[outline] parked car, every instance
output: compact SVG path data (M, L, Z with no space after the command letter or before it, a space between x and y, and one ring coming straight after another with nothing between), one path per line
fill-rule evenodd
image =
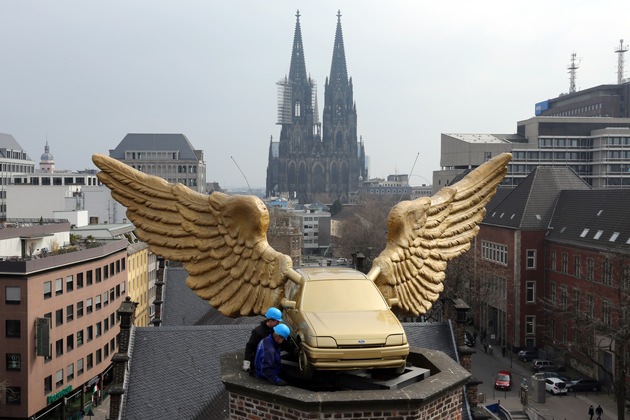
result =
M303 280L300 285L290 281L285 288L285 297L282 302L285 322L291 329L291 336L299 348L299 368L305 378L311 377L315 370L345 370L379 368L386 368L399 373L403 373L409 351L409 346L405 332L400 322L390 309L398 299L385 299L375 284L365 274L349 268L339 267L332 267L326 270L318 268L305 268L298 270Z
M469 347L474 347L476 342L474 335L470 334L469 332L465 331L464 338L464 344Z
M347 265L348 263L348 259L346 258L341 257L336 260L336 263L339 265Z
M542 372L538 372L534 374L534 377L542 379L553 378L558 378L565 382L567 384L567 388L570 381L568 377L560 375L559 373L555 372L548 371L544 371Z
M579 378L581 379L576 379L567 383L567 388L569 392L586 391L601 391L601 386L600 382L594 379L590 378Z
M545 381L545 390L555 395L562 395L567 393L567 388L566 383L558 378L546 378Z
M518 353L517 358L522 361L527 362L531 361L537 358L538 358L538 352L535 350L520 350Z
M495 383L495 389L500 390L505 390L509 391L511 389L512 381L512 376L510 372L508 371L499 371L496 378Z
M553 362L553 361L542 359L534 359L532 363L532 368L534 372L547 371L556 371L561 370L561 367Z

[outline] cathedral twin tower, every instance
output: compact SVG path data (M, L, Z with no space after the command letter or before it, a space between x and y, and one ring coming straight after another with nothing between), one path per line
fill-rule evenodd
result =
M307 75L301 34L300 15L298 10L295 29L289 75L278 82L278 111L277 124L281 125L280 140L270 141L266 188L268 196L285 196L292 199L299 199L300 203L309 203L316 201L331 203L337 200L347 204L350 194L357 191L361 180L367 179L364 145L357 139L357 114L353 96L352 78L348 79L341 23L341 13L337 14L337 23L330 74L325 83L323 124L319 123L316 83Z

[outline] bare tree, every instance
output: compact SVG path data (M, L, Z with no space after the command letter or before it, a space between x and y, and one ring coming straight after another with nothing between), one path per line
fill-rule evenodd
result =
M567 358L571 358L584 362L590 362L591 366L597 367L611 379L612 388L617 404L617 418L621 420L625 419L625 404L627 393L626 381L630 366L630 257L610 254L601 254L601 265L600 269L604 276L610 275L610 285L616 287L613 294L594 296L598 293L581 294L575 291L573 296L568 296L568 288L563 285L551 291L549 296L541 300L546 311L551 314L551 321L546 331L546 339ZM606 364L602 356L604 352L611 354L614 363Z
M6 404L6 397L9 386L8 380L4 379L0 379L0 406L2 406Z

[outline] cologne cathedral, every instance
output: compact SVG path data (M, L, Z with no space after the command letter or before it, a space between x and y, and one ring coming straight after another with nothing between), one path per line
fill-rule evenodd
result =
M325 82L324 102L322 124L319 120L316 83L307 75L300 23L300 15L298 10L295 29L289 74L278 82L278 105L277 124L281 125L279 141L270 140L266 187L268 196L282 196L298 200L302 203L320 202L331 203L337 200L347 203L351 194L357 191L362 180L367 179L364 145L357 137L357 112L353 97L352 78L348 79L341 22L341 13L337 13L337 22L330 75Z

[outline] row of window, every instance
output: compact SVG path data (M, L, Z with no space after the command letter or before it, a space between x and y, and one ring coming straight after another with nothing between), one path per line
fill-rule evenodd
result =
M599 270L596 269L596 263L595 259L591 257L587 257L585 267L582 266L582 255L573 255L573 275L577 278L584 278L589 281L600 282L604 285L613 286L614 270L614 264L612 260L608 258L601 258ZM558 271L564 274L569 274L569 255L566 251L561 254L561 263L558 270L557 253L554 249L551 253L550 269L553 271ZM626 290L630 290L630 264L627 262L620 262L623 266L618 267L621 275L619 278L619 284L615 284L614 286L619 286ZM601 277L596 277L597 270Z
M84 280L86 286L91 286L94 282L99 283L103 280L106 280L115 274L117 274L126 269L126 258L121 259L98 268L84 272L80 272L76 274L76 280L74 275L70 275L66 276L65 283L65 289L66 293L71 292L75 289L80 289L84 287ZM55 280L55 296L60 295L64 293L64 278L59 278ZM52 281L44 281L44 299L52 298Z
M595 309L596 297L590 293L586 294L586 299L582 300L582 293L580 289L574 286L572 299L570 303L574 312L578 312L585 311L588 316L592 318L596 318ZM550 283L550 298L553 305L557 305L561 308L565 310L569 308L569 291L568 286L563 285L558 288L555 283ZM612 325L612 302L606 299L602 299L601 310L601 320L607 325Z
M507 266L508 262L508 250L507 245L486 241L482 241L481 248L482 246L482 252L481 254L483 259L501 264L502 265Z
M85 330L82 329L73 334L67 335L65 339L61 338L55 341L55 357L60 357L66 352L70 352L76 348L80 347L85 343L89 342L96 338L98 338L115 326L115 322L119 322L119 319L115 319L115 314L111 313L109 316L98 322L93 325L88 326ZM45 357L45 362L52 360L52 351L50 357ZM45 315L45 317L49 317L50 313Z

